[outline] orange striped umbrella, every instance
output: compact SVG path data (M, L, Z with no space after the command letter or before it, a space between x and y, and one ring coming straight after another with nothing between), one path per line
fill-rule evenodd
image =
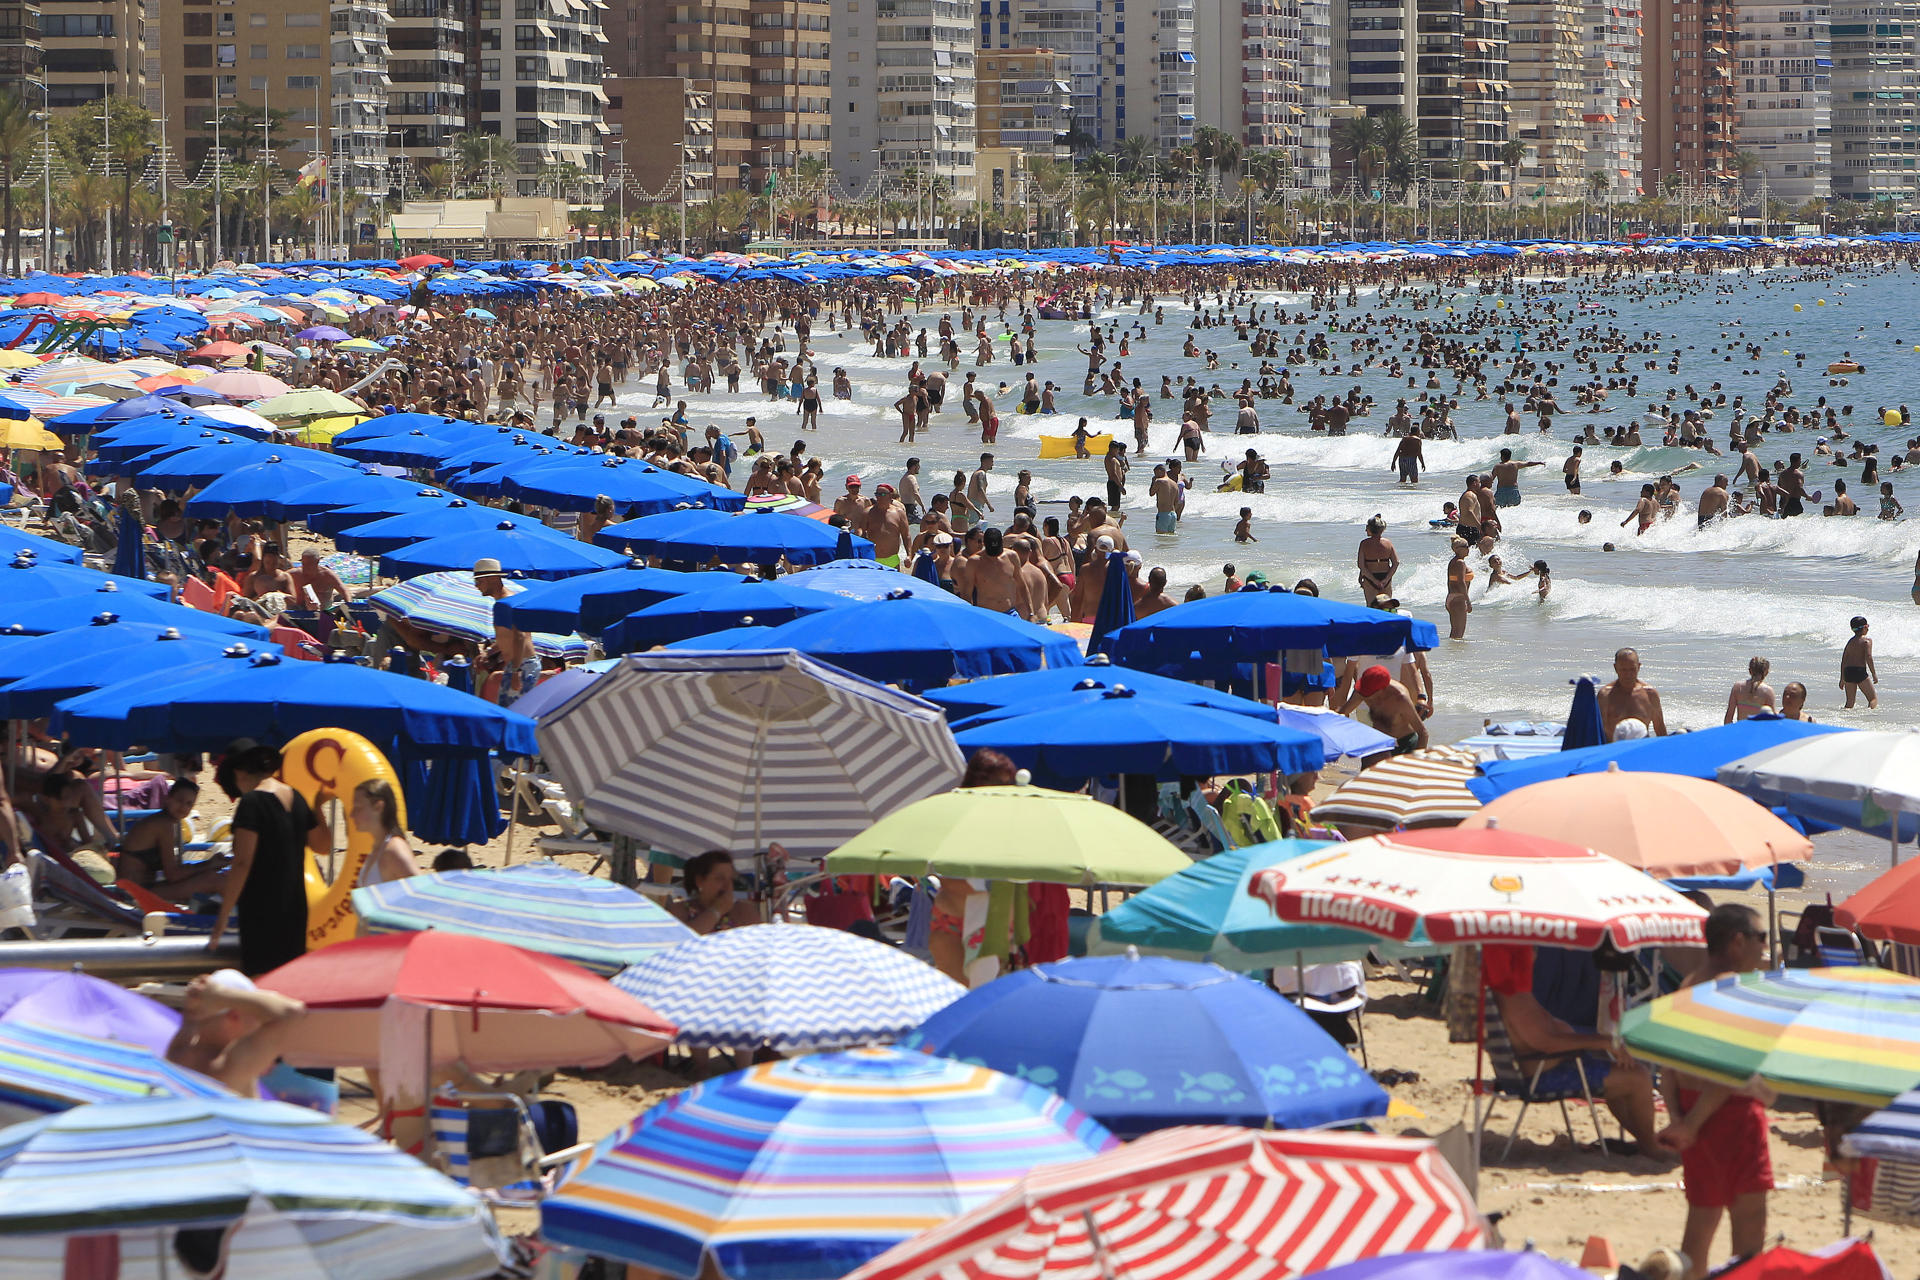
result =
M1434 747L1398 756L1362 771L1313 808L1314 819L1338 825L1387 829L1456 825L1483 807L1465 785L1477 772L1477 757L1469 750L1453 747Z

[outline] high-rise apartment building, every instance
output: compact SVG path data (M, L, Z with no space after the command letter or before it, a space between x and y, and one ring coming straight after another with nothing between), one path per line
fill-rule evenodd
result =
M1596 195L1605 202L1631 201L1639 191L1642 113L1641 102L1641 11L1636 0L1615 4L1602 0L1585 0L1582 27L1584 31L1585 99L1583 114L1586 175L1600 174L1604 181Z
M331 145L330 85L335 71L329 0L242 0L216 5L209 0L159 0L156 45L164 71L163 102L171 148L189 177L198 175L215 141L213 122L216 104L225 110L221 147L229 156L260 153L259 113L262 108L287 114L272 139L276 161L283 167L300 167ZM253 109L253 130L238 137L230 127L242 108Z
M482 81L500 74L499 53L469 49L466 7L460 0L387 0L387 42L390 48L388 118L390 155L417 169L447 160L454 138L466 128L468 116L468 64L470 53L476 62L475 73Z
M40 27L43 49L43 66L51 103L57 108L92 102L110 94L144 101L146 72L146 6L143 0L41 0ZM38 106L38 93L30 88L22 96L28 103Z
M1910 202L1920 191L1920 31L1920 4L1895 0L1836 0L1830 10L1831 70L1831 188L1833 197L1863 202Z
M0 0L0 83L17 84L25 78L40 76L44 48L41 35L41 5L30 0ZM24 89L23 96L30 95L31 89Z
M1445 172L1468 181L1509 181L1501 150L1509 137L1508 21L1506 0L1414 0L1415 122L1418 160L1425 173Z
M1055 51L1072 93L1073 130L1097 150L1114 151L1129 137L1144 137L1161 153L1191 142L1196 121L1195 11L1192 0L1076 0L1075 0L978 0L979 45L982 50L1039 47Z
M1645 114L1642 145L1642 187L1651 192L1675 174L1688 183L1718 189L1733 179L1737 146L1737 112L1734 89L1738 36L1733 0L1645 0L1643 75Z
M587 180L599 182L606 93L598 10L584 0L478 0L478 18L468 36L479 48L478 66L470 54L467 66L468 128L499 135L513 145L518 166L512 194L582 198Z
M388 113L392 88L388 39L388 6L385 0L334 0L330 7L330 82L326 89L330 128L328 180L351 192L381 195L390 184Z
M1735 0L1739 35L1738 146L1758 163L1759 171L1741 176L1747 202L1767 198L1795 204L1829 196L1831 153L1829 8L1824 3L1782 9L1778 0Z
M1566 200L1579 197L1584 189L1586 169L1586 52L1582 26L1585 15L1582 0L1513 0L1508 6L1508 41L1511 114L1509 125L1511 135L1528 145L1514 180L1530 192L1540 191L1545 199Z
M863 191L880 175L894 183L913 173L923 181L939 180L953 197L970 201L975 188L976 112L976 57L973 0L842 0L832 47L835 113L831 146L832 166L840 182L850 191Z
M644 193L669 202L704 203L712 197L715 174L713 159L713 87L710 82L688 81L673 77L609 77L606 83L609 162L603 168L611 180L616 166L624 166L624 178L636 195Z
M1332 96L1333 70L1330 0L1196 0L1195 7L1196 105L1197 124L1217 128L1249 148L1284 151L1293 168L1295 185L1325 187L1331 167L1329 108Z
M1064 159L1069 153L1062 139L1071 122L1071 87L1061 76L1059 55L1045 49L982 50L976 57L976 144L979 149L1011 149L1033 156Z
M1332 98L1376 117L1395 111L1410 122L1416 118L1414 0L1333 0L1331 10L1332 32Z

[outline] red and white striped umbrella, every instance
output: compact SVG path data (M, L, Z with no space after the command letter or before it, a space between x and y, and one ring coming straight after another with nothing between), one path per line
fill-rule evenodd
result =
M1334 791L1327 799L1313 806L1314 820L1341 826L1389 829L1454 825L1481 809L1481 802L1467 790L1466 782L1478 774L1478 759L1471 751L1453 747L1434 747L1391 758L1363 771Z
M1283 922L1341 925L1404 942L1423 924L1432 941L1439 944L1522 943L1591 950L1605 938L1622 950L1655 945L1703 945L1704 910L1644 872L1594 850L1488 826L1398 833L1351 842L1256 874L1247 888L1251 895L1269 903Z
M988 1205L902 1243L849 1275L852 1280L1276 1280L1378 1255L1485 1247L1487 1232L1469 1194L1430 1141L1345 1134L1252 1131L1232 1126L1162 1130L1094 1160L1035 1171Z

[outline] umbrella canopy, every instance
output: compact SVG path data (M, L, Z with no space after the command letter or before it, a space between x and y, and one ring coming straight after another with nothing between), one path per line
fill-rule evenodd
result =
M504 1259L486 1207L458 1184L374 1136L284 1103L228 1097L101 1103L0 1131L0 1238L16 1274L61 1275L66 1236L112 1233L120 1237L118 1274L134 1274L143 1260L162 1276L182 1270L171 1228L241 1226L221 1247L231 1276L337 1276L344 1280L457 1280L490 1275ZM157 1246L166 1256L141 1255ZM29 1258L43 1269L25 1271Z
M570 1066L595 1067L623 1057L641 1060L663 1048L675 1028L643 1003L611 987L605 980L563 960L489 939L435 930L357 938L304 956L267 974L260 985L305 1002L309 1012L289 1033L283 1056L294 1065L376 1067L380 1064L382 1009L390 1003L427 1010L428 1059L434 1066L462 1062L473 1070L499 1072Z
M525 529L545 529L538 519L470 503L463 499L451 498L436 506L415 508L402 513L354 525L333 535L338 548L373 556L383 555L429 539L477 533L509 526Z
M1886 970L1862 967L1743 973L1692 986L1629 1010L1621 1021L1621 1036L1634 1055L1739 1089L1758 1082L1781 1094L1879 1106L1920 1085L1920 981Z
M1366 932L1331 924L1297 924L1280 922L1269 907L1248 892L1254 875L1316 854L1330 847L1325 842L1285 839L1221 851L1179 871L1096 917L1088 933L1089 954L1111 954L1135 948L1142 952L1189 960L1205 960L1237 972L1365 958L1369 951L1391 951L1397 946ZM1435 949L1421 929L1406 943L1406 954L1431 954Z
M495 622L523 630L598 632L634 612L660 602L730 584L737 580L731 575L715 573L689 573L657 568L628 566L531 585L526 590L494 605Z
M1483 776L1469 780L1468 789L1484 803L1515 789L1551 779L1602 771L1613 765L1626 772L1653 772L1713 780L1721 766L1763 750L1805 738L1848 731L1842 727L1763 715L1693 732L1623 741L1599 746L1545 753L1523 759L1483 763Z
M1448 746L1413 751L1365 769L1335 790L1327 799L1314 805L1315 819L1335 825L1387 829L1456 825L1482 807L1465 785L1475 774L1477 758L1469 751Z
M1138 1280L1286 1280L1366 1257L1485 1247L1488 1231L1465 1188L1430 1140L1343 1134L1257 1132L1239 1128L1193 1127L1149 1135L1108 1156L1061 1168L1036 1170L996 1201L900 1245L853 1274L850 1280L1041 1280L1107 1276Z
M1234 713L1140 696L1123 687L1073 692L1036 702L1029 712L983 723L963 722L954 736L964 753L988 748L1003 752L1017 764L1047 778L1075 780L1114 774L1150 775L1170 782L1181 778L1272 772L1295 774L1318 770L1326 760L1320 738Z
M1603 771L1538 783L1504 795L1462 821L1461 828L1492 827L1586 845L1662 879L1696 875L1723 875L1810 858L1813 843L1756 803L1716 783L1677 775L1621 771L1616 764Z
M141 486L175 494L208 486L214 481L242 467L277 459L287 451L285 446L234 441L229 438L171 453L166 457L150 463L134 460L126 464L126 469L140 480Z
M422 506L450 500L451 496L436 490L424 489L416 482L397 477L378 475L354 469L344 469L337 475L311 481L268 500L263 505L263 513L267 518L281 520L306 519L311 527L320 514L342 509L352 514L366 504ZM370 514L363 518L370 520L378 517Z
M1135 622L1134 601L1126 570L1126 553L1115 551L1108 553L1102 570L1104 577L1103 587L1089 635L1089 650L1105 652L1111 647L1113 634Z
M406 578L437 571L469 570L482 557L497 560L505 573L543 579L561 578L626 565L627 557L576 541L545 527L527 527L509 519L497 518L492 528L429 538L380 557L380 571L384 576Z
M39 669L0 687L0 718L30 720L50 715L59 701L126 680L153 679L187 666L208 662L221 657L233 643L233 637L207 632L181 633L173 629L144 628L145 641L110 643L95 648L96 638L107 632L124 642L121 630L129 624L113 624L103 627L91 626L57 634L68 644L63 659L49 659Z
M953 722L998 712L1020 714L1022 708L1077 690L1124 687L1156 701L1210 707L1272 722L1277 718L1273 706L1211 689L1203 685L1113 665L1102 655L1094 655L1082 666L1056 668L996 676L929 691L923 696L942 707Z
M1844 927L1854 929L1869 939L1920 946L1920 859L1889 869L1842 902L1835 910L1835 919Z
M77 563L56 562L40 557L31 546L16 551L0 572L0 600L8 610L50 599L102 593L107 604L118 598L112 593L128 593L156 601L166 601L171 594L168 585L127 577L103 574ZM0 612L0 627L10 620Z
M1593 1280L1590 1272L1529 1249L1522 1251L1476 1250L1441 1253L1412 1253L1366 1259L1315 1273L1311 1280Z
M793 576L767 580L727 575L728 580L695 592L690 592L643 607L607 627L602 641L608 655L636 652L742 625L774 626L829 609L852 604L846 597L810 590Z
M1306 866L1285 866L1257 872L1249 888L1285 921L1340 924L1406 942L1423 923L1432 941L1442 945L1525 943L1593 950L1604 937L1623 950L1662 945L1703 946L1704 910L1649 876L1593 850L1497 829L1449 829L1378 836L1338 846Z
M102 618L153 629L176 628L184 634L218 633L249 642L267 643L266 630L254 624L173 604L117 587L121 579L113 579L92 575L102 585L86 594L67 595L16 604L10 601L0 605L0 626L22 635L39 635L88 628ZM0 591L22 580L0 575Z
M1124 1139L1176 1125L1214 1123L1293 1129L1344 1123L1387 1113L1389 1097L1314 1020L1269 987L1211 965L1162 958L1127 955L1074 960L1025 969L966 994L929 1018L905 1044L942 1057L983 1064L1052 1089Z
M1312 734L1320 738L1327 764L1344 757L1362 758L1389 752L1394 746L1393 739L1370 726L1328 708L1281 703L1276 707L1277 721L1282 727Z
M909 574L902 574L891 567L872 560L836 560L822 566L806 570L798 581L812 589L843 595L858 600L875 600L883 598L891 592L903 590L913 597L957 604L969 603L948 590Z
M253 403L251 410L272 421L281 422L340 415L350 415L362 412L362 406L332 390L321 387L307 387Z
M221 1083L169 1062L150 1048L28 1022L9 1020L0 1025L0 1122L10 1123L88 1103L162 1096L210 1098L232 1096Z
M273 375L247 370L223 370L207 377L194 384L201 388L217 392L233 400L261 400L288 394L292 389L288 384Z
M0 968L0 1024L26 1023L103 1040L113 1040L147 1049L161 1057L180 1026L180 1016L160 1003L116 985L79 972L20 968Z
M379 612L430 631L442 632L484 642L495 637L495 618L499 601L478 591L470 571L453 570L422 574L373 594L367 601ZM535 631L532 636L534 650L538 656L566 658L585 645L579 637ZM510 597L523 589L517 582L504 583Z
M372 496L342 498L348 505L320 507L306 514L305 522L311 531L331 536L344 529L410 511L437 509L453 496L443 491L401 481L402 486L378 491ZM307 490L294 490L295 495L304 496Z
M960 610L895 592L880 600L845 605L775 627L755 648L794 649L869 679L911 687L938 687L956 679L1081 664L1082 655L1072 639L1021 620L982 609Z
M452 458L486 446L509 443L515 437L502 434L503 429L480 424L459 423L435 430L418 429L398 434L384 434L368 438L348 440L345 430L336 435L334 443L337 452L367 462L397 466L441 469ZM511 455L518 465L528 465L533 459L523 448Z
M1842 1139L1841 1150L1846 1155L1893 1160L1909 1163L1920 1163L1920 1089L1897 1095L1887 1107L1869 1116Z
M631 515L669 512L681 506L697 505L724 511L741 511L745 496L695 477L653 467L640 462L594 454L572 454L514 467L501 474L498 492L559 510L592 510L599 496L609 497L619 511Z
M172 635L183 634L199 639L214 637L229 645L235 638L212 632L177 633L154 625L120 621L107 614L97 616L80 627L52 633L28 635L0 635L0 690L23 678L34 676L52 667L72 661L79 655L100 658L120 648L172 643Z
M1187 855L1144 824L1119 809L1096 802L1090 796L1025 786L960 788L907 805L841 845L828 856L825 869L832 874L874 873L919 876L930 871L972 878L1066 884L1153 884L1191 864Z
M409 877L353 890L353 909L366 933L404 933L432 929L488 939L563 959L606 977L692 939L692 932L663 908L629 888L554 864L536 863L498 869L459 871Z
M682 1280L713 1274L728 1280L832 1280L914 1234L993 1199L1030 1169L1080 1162L1114 1147L1112 1135L1045 1089L987 1069L896 1050L866 1049L767 1064L707 1081L665 1100L598 1143L591 1157L541 1207L541 1234L550 1242L640 1265Z
M1152 667L1167 661L1184 661L1196 650L1217 661L1266 661L1282 650L1324 649L1333 655L1390 654L1402 648L1431 649L1439 644L1435 626L1392 613L1284 591L1259 589L1234 592L1163 611L1113 633L1107 648L1116 661Z
M840 529L802 516L772 511L758 511L734 515L710 509L691 508L664 512L608 526L595 535L596 544L614 549L630 548L632 553L701 564L717 558L721 564L772 564L783 560L792 565L822 564L837 558ZM852 538L854 559L874 559L874 544L863 538Z
M1920 813L1920 732L1910 731L1857 731L1804 738L1765 750L1720 767L1717 780L1760 801L1799 813L1803 796L1857 806L1857 813L1818 808L1811 815L1859 829L1890 829L1896 862L1900 825L1890 821L1894 815Z
M678 1026L677 1042L703 1048L754 1051L767 1047L783 1055L896 1041L966 993L961 985L906 952L841 930L794 924L766 924L736 928L694 939L640 962L614 979L614 985L654 1008Z
M310 729L331 727L357 732L378 744L404 744L429 753L438 748L534 753L533 721L473 696L426 681L345 662L283 662L276 654L225 657L179 669L162 685L149 677L132 679L62 702L52 721L77 741L123 749L136 743L164 749L217 751L238 735L265 742L284 742Z
M540 723L540 751L594 826L650 841L657 848L688 855L710 848L758 851L777 838L797 857L819 856L904 805L952 786L964 765L938 709L789 651L634 654Z
M321 480L336 479L350 468L344 460L310 450L290 448L265 459L225 473L187 501L185 509L189 515L223 519L230 512L243 517L263 517L269 503L295 489Z
M83 563L84 553L79 547L49 538L25 532L9 526L0 526L0 561L10 560L24 553L40 562L79 565Z
M1606 736L1598 702L1596 681L1583 675L1575 683L1575 690L1561 742L1561 751L1570 751L1596 747L1605 744Z

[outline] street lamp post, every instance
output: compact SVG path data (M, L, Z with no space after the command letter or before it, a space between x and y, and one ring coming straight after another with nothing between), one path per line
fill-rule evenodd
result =
M43 95L43 109L40 115L42 131L43 207L42 270L53 272L53 230L51 188L51 173L52 153L50 141L50 125L51 115L50 88L44 80L27 79L26 82L40 89Z
M613 173L617 192L617 237L619 258L624 261L627 255L627 230L624 207L625 182L624 155L624 137L612 140L612 146L616 148L615 164Z

